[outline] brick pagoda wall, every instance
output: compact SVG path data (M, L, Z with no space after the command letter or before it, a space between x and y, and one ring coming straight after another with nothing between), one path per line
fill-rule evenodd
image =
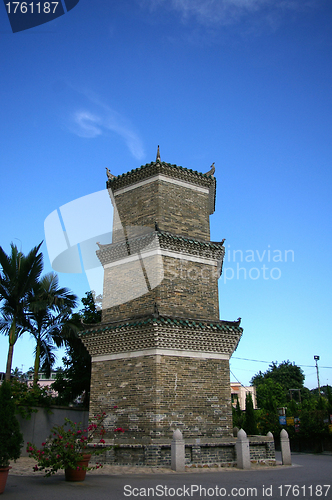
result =
M132 262L118 263L115 267L105 268L104 279L103 321L115 321L154 312L154 306L156 302L160 314L204 319L219 320L218 284L219 272L217 264L213 265L165 256L156 255L138 258ZM151 289L151 283L160 282L158 286ZM131 301L127 299L136 295ZM117 304L109 307L108 304Z
M114 428L119 427L126 429L124 439L164 438L171 439L173 431L178 428L182 431L185 438L212 437L230 436L232 432L232 416L230 398L229 364L227 359L203 359L191 357L158 355L154 356L140 356L92 363L92 369L90 413L96 414L104 410L108 416L104 424L109 431L108 437L113 437Z
M222 242L211 242L209 216L214 212L216 183L212 170L205 174L162 162L158 156L156 161L116 177L109 176L107 187L114 206L113 239L109 245L99 244L97 255L104 269L103 322L82 332L81 337L92 357L92 371L90 405L90 415L106 412L105 426L107 430L106 441L112 441L116 427L125 429L118 447L105 459L121 463L147 463L156 465L169 460L169 444L174 430L181 429L185 440L191 440L190 461L214 459L233 461L232 415L229 370L229 359L236 348L242 334L241 321L219 321L218 279L221 272L225 250ZM209 440L209 446L199 445L201 439Z

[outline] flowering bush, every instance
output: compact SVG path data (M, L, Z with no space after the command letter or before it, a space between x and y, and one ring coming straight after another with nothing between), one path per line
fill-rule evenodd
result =
M66 418L65 423L61 426L56 425L51 429L51 433L48 439L42 444L42 448L38 450L35 445L27 442L27 451L29 455L37 460L38 464L33 467L34 471L38 471L45 470L45 476L50 476L61 469L79 469L90 470L101 467L101 463L91 467L81 466L78 465L84 454L98 454L105 450L103 437L106 432L103 425L103 421L106 415L104 413L93 418L86 429L82 428L81 423L75 423ZM93 440L98 440L92 447L87 444Z

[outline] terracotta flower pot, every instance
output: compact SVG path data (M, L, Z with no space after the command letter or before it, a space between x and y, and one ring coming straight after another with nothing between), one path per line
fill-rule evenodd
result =
M65 469L65 480L68 481L84 481L86 475L86 471L85 467L89 467L88 466L91 456L91 454L84 454L81 459L78 463L76 469L69 468Z
M0 494L2 494L4 492L7 480L9 470L13 467L7 466L9 467L0 467Z

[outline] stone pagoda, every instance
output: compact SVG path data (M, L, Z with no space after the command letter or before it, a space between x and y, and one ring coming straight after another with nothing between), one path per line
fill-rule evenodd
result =
M211 242L209 217L215 210L216 184L214 164L206 174L161 161L158 145L157 160L118 176L114 176L108 171L107 187L114 207L112 243L104 245L99 244L97 255L104 269L104 281L102 323L82 332L81 337L92 357L90 413L107 412L106 425L109 430L109 437L113 437L114 428L124 428L123 441L140 444L169 442L175 429L180 429L185 439L224 438L232 436L231 394L229 372L229 360L243 334L239 322L219 320L218 283L225 251L223 242Z

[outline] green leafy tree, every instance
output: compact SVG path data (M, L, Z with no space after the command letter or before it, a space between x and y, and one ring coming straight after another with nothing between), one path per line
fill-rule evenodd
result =
M91 377L91 357L77 334L72 334L66 338L66 356L63 358L64 368L63 372L57 375L56 380L51 387L59 393L59 397L58 402L62 404L72 403L77 397L81 397L81 401L84 406L88 406L89 402L90 385ZM82 310L72 315L72 322L75 322L78 330L82 330L101 321L101 311L97 309L96 305L99 301L94 296L93 292L88 291L81 300L84 306Z
M95 324L101 322L102 313L101 308L102 297L99 294L97 297L93 291L89 291L85 294L86 296L81 299L82 305L83 303L84 308L79 311L78 315L82 323L88 325Z
M11 460L17 460L20 456L20 451L23 444L23 437L20 431L19 424L15 416L15 406L14 399L12 398L10 382L4 380L0 388L0 467L8 467Z
M0 246L0 311L1 315L0 324L0 332L8 335L9 341L9 345L6 370L6 380L10 380L12 362L14 346L18 337L26 330L26 299L27 295L32 288L38 281L42 271L43 263L42 253L38 253L42 243L35 247L25 256L22 252L18 251L17 246L11 243L11 252L8 256Z
M58 277L55 273L48 273L38 281L29 293L27 298L28 306L29 331L36 340L34 371L34 384L37 384L40 365L42 363L42 370L49 376L52 367L55 361L54 348L60 347L64 344L66 335L69 335L70 328L75 329L75 325L70 319L70 315L77 302L77 297L66 288L60 288Z
M262 381L271 378L275 382L279 383L288 390L293 388L298 389L296 388L302 389L305 377L303 372L301 368L287 360L278 365L275 361L270 365L268 370L264 373L260 372L251 379L251 383L254 385L258 385Z
M246 406L244 423L243 427L247 434L250 435L254 435L258 434L258 430L256 421L255 412L253 404L252 396L250 392L249 391L246 395Z
M285 406L290 399L289 390L292 389L302 389L305 393L303 384L305 378L302 369L289 361L285 361L279 364L275 363L272 363L267 371L263 373L261 371L252 378L250 382L256 387L257 399L258 406L271 411L276 410L276 406Z
M272 378L267 378L265 381L257 385L256 390L257 406L271 412L277 413L277 408L285 405L287 397L287 393L285 388L278 382L274 382Z

